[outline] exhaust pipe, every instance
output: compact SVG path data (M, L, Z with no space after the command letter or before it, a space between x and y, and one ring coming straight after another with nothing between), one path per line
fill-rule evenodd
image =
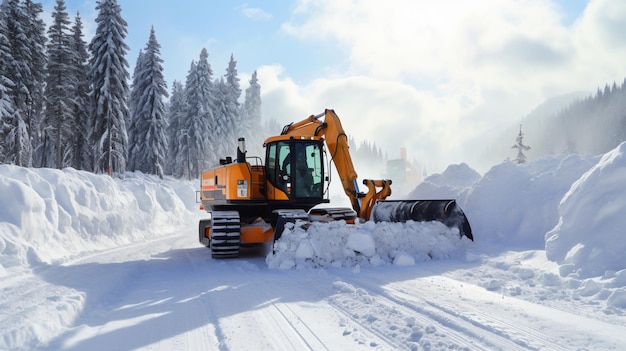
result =
M246 155L245 138L241 137L238 139L237 158L237 162L240 163L245 163L246 161Z

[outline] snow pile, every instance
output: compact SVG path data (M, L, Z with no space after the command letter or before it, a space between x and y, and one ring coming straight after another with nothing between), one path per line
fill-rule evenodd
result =
M626 284L626 241L623 237L626 233L626 157L626 143L622 143L619 147L604 155L598 163L573 184L561 202L559 208L560 218L557 226L546 234L546 253L549 259L560 263L561 276L571 274L578 277L607 276L614 276L616 271L621 274L622 285Z
M315 222L309 225L302 222L287 225L281 237L274 246L274 253L267 256L266 261L269 267L283 269L329 267L356 267L366 265L378 266L383 264L412 265L416 262L453 257L463 252L470 241L466 238L460 239L458 229L451 229L439 222L420 223L412 221L404 223L376 223L372 221L348 226L343 220L329 223Z
M124 180L71 169L58 170L52 169L30 169L7 165L0 165L0 197L5 202L0 208L0 276L8 268L16 266L33 266L43 262L47 263L86 252L100 250L139 241L145 241L174 231L189 220L193 209L190 205L195 199L193 185L189 182L181 182L177 180L162 180L157 177L128 173Z
M413 190L408 194L407 198L412 199L438 199L457 198L478 181L481 177L479 173L464 163L456 165L449 165L443 173L439 174L433 174L429 176Z
M558 223L558 205L572 184L597 161L596 157L576 155L568 155L543 158L527 164L519 164L507 162L494 166L470 189L465 194L461 194L458 201L469 220L478 242L496 243L521 248L544 249L544 235Z

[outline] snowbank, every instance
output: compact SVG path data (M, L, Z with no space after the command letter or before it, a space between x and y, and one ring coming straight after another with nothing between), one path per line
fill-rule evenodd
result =
M544 249L544 235L558 223L558 205L570 186L575 181L597 161L597 157L574 155L543 158L527 164L520 165L507 161L493 167L482 177L475 171L465 164L449 166L443 173L429 176L410 193L407 198L431 199L438 198L455 198L470 221L476 241L482 243L501 244L521 248Z
M130 173L123 180L76 170L70 168L62 170L48 169L32 169L0 164L0 197L3 203L0 207L0 276L8 268L16 266L33 266L41 262L50 263L56 260L80 254L84 252L100 250L142 240L147 240L170 233L188 222L193 213L190 204L195 201L195 189L191 183Z
M411 199L436 199L453 198L457 199L477 182L481 177L479 173L471 168L465 163L454 165L450 165L440 174L436 173L429 176L405 197Z
M580 277L589 277L603 275L613 276L615 272L626 269L626 242L623 237L626 232L626 156L626 143L623 143L615 149L604 155L598 163L575 182L563 198L558 209L560 218L557 226L546 234L546 253L549 259L558 262L561 266L561 275L573 274Z
M596 157L575 155L542 158L533 162L521 165L510 162L505 162L492 168L470 189L466 193L461 195L459 201L470 222L477 242L496 243L514 247L530 249L544 249L544 235L558 223L558 205L571 185L575 181L597 161Z

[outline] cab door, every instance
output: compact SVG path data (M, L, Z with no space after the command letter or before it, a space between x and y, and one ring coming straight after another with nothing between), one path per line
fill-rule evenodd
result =
M294 144L291 162L294 166L289 169L292 191L291 195L296 198L322 199L323 195L323 180L322 145L320 142L310 141L299 141Z
M285 174L282 167L283 165L290 156L290 141L279 141L277 142L273 142L267 145L266 158L267 194L267 200L289 200L288 196L290 189L289 174Z

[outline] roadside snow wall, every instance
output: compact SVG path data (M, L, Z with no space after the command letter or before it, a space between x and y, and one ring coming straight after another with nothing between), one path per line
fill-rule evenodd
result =
M48 263L84 252L101 250L132 242L152 239L173 232L182 226L188 225L194 213L195 201L195 190L192 183L178 180L162 180L155 176L149 176L137 173L127 173L124 180L68 168L63 170L26 168L9 165L0 165L0 244L0 277L7 268L14 266L32 266L42 262Z
M561 275L575 274L581 278L602 275L610 275L616 271L626 269L626 242L624 238L626 231L626 141L602 157L600 161L573 184L562 200L558 209L560 216L558 225L546 234L546 254L549 259L560 264Z

